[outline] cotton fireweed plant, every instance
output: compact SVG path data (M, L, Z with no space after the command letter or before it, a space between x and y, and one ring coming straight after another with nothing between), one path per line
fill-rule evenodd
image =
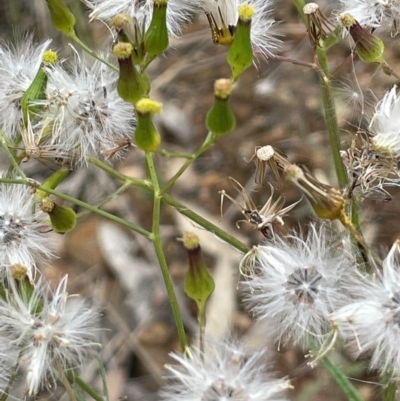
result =
M214 338L207 326L206 309L215 284L208 269L198 240L184 243L189 261L183 289L198 307L199 345L189 346L160 231L163 202L244 254L239 269L245 279L239 286L243 296L243 305L255 318L266 322L265 336L274 352L280 344L307 353L310 346L349 400L362 400L356 387L328 357L332 349L369 359L369 369L376 369L385 388L382 399L393 401L400 360L396 349L398 322L398 243L393 247L380 270L379 245L365 239L358 219L365 199L391 200L393 187L399 184L398 94L394 86L385 94L373 113L350 135L340 135L331 80L351 65L353 77L363 63L376 64L378 72L398 76L384 61L384 43L373 30L388 19L394 33L397 28L397 1L337 2L342 18L326 14L316 3L293 2L306 26L313 56L301 61L280 55L282 38L276 33L272 1L244 0L84 0L88 10L87 21L102 20L110 28L110 52L101 56L86 46L75 34L75 18L62 0L46 0L53 25L98 60L76 55L63 61L46 40L38 43L28 37L15 45L0 45L0 128L5 167L0 180L0 383L1 401L17 395L21 383L25 397L32 399L64 386L72 400L82 400L85 392L97 401L108 400L108 393L91 387L78 375L99 349L96 338L98 313L88 302L68 295L66 276L55 286L48 284L40 269L44 262L51 264L52 251L47 247L47 232L66 233L74 228L79 218L72 207L105 217L145 237L152 245L161 269L182 349L174 354L166 370L167 385L159 393L164 400L287 400L290 387L284 373L275 372L269 350L247 351L244 339ZM268 143L257 143L250 161L255 163L255 179L259 193L266 198L259 208L246 184L232 178L239 200L221 189L220 194L231 201L259 235L251 248L175 199L171 190L192 163L226 135L235 135L236 119L233 93L245 87L237 84L255 63L262 70L266 58L309 68L319 79L326 128L339 185L318 180L306 166L295 165L294 155ZM179 40L191 18L208 19L207 35L225 56L232 73L218 74L213 93L214 100L206 116L204 142L197 148L175 153L163 148L163 136L154 120L163 108L152 91L151 68L155 59L161 66L168 55L170 37ZM71 172L88 166L102 170L121 182L121 186L94 206L58 189ZM111 213L102 207L128 189L150 193L153 208L151 230L124 218L122 211ZM314 223L288 228L288 215L298 213L297 202L287 204L281 189L285 180L292 182L301 194L314 211ZM123 158L129 148L142 158L145 177L124 175L114 161ZM348 47L348 58L331 66L327 50L341 42ZM33 160L46 165L48 174L39 181L28 175L24 162ZM161 156L184 158L178 171L167 179ZM333 177L326 162L326 177ZM364 5L370 5L368 17ZM269 183L269 171L275 179Z

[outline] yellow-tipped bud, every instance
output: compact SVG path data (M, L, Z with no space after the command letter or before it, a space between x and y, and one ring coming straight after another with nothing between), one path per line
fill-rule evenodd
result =
M210 131L217 136L221 136L230 132L236 127L236 119L229 102L229 98L232 91L232 82L227 79L218 79L214 85L214 91L215 99L214 104L207 115L206 121L206 125L209 131Z
M253 53L251 39L251 20L254 14L254 10L253 6L247 3L245 3L240 5L238 9L239 13L239 17L233 42L228 53L227 60L232 70L232 78L235 83L241 74L252 65L253 57Z
M51 198L47 196L41 200L40 205L41 210L46 213L51 213L54 209L55 205Z
M135 106L136 110L137 120L137 124L135 132L135 142L138 147L147 152L152 152L156 150L159 146L161 142L161 137L159 133L153 123L152 119L154 114L161 113L162 109L162 103L145 98L138 101Z
M340 191L330 186L320 182L309 174L296 165L290 164L284 167L284 170L286 178L291 181L303 192L316 214L319 218L331 220L342 219L344 215L344 210L346 205L346 201Z
M136 68L131 57L133 48L132 43L120 42L115 45L113 50L118 59L119 67L119 77L117 85L117 90L120 97L124 100L133 104L135 104L140 99L148 95L150 84L147 76L145 73L141 74Z
M189 268L184 280L184 290L187 295L196 302L199 310L199 317L204 315L206 304L207 301L214 290L215 286L214 281L207 269L203 261L199 239L195 233L185 232L182 240L187 252L189 260Z
M23 280L26 276L28 272L28 271L27 267L21 264L17 263L18 264L13 264L11 267L11 276L15 279L19 281Z
M361 26L354 18L354 17L347 13L345 13L340 15L340 21L343 26L347 28L355 43L356 50L358 55L360 59L366 63L373 63L386 64L383 57L384 49L384 44L381 39L373 35Z
M57 52L50 50L48 50L44 52L42 58L43 63L47 65L55 64L55 63L59 61Z

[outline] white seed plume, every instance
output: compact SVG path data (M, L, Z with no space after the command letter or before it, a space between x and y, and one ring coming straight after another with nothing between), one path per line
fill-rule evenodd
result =
M372 355L370 362L370 368L399 375L400 371L400 350L398 346L400 339L400 242L396 241L384 261L382 274L372 277L365 277L363 281L354 284L348 289L355 294L355 301L343 307L331 314L330 318L333 324L337 327L342 338L346 340L349 347L355 357L365 354Z
M284 390L290 387L289 383L281 379L273 379L271 374L267 370L268 363L265 352L261 351L250 354L246 353L242 344L231 342L208 343L204 354L198 348L192 347L184 354L170 354L177 363L176 365L167 365L169 384L161 390L161 399L165 401L223 401L227 400L238 401L253 400L251 401L285 400Z
M397 88L395 85L391 90L386 93L381 101L377 104L374 116L372 117L369 128L372 137L372 141L378 149L380 148L396 157L400 157L400 98L397 92Z
M381 27L385 28L390 27L393 34L397 34L400 21L400 4L398 0L340 0L343 5L342 11L351 14L359 23L361 25L368 28L376 28Z
M84 163L87 156L100 158L104 152L115 147L116 142L127 140L132 137L135 122L133 108L131 104L123 101L119 96L116 89L117 74L100 62L95 62L92 67L82 66L83 61L77 59L70 72L68 72L60 66L48 69L49 80L47 88L46 101L37 101L38 105L44 106L41 116L41 123L35 128L36 132L47 132L51 126L52 134L45 138L44 146L54 146L72 154L77 159Z
M281 42L278 38L278 34L274 31L273 26L275 22L272 16L272 2L269 0L196 0L199 6L204 12L210 16L215 23L217 29L221 30L225 28L234 33L238 20L238 7L244 3L248 3L253 6L255 12L251 24L251 39L255 53L260 53L266 57L276 54L280 50Z
M103 21L108 22L117 14L127 14L136 18L139 25L143 25L146 30L149 25L152 17L154 0L81 0L88 6L91 11L89 16L90 20L98 19ZM167 6L167 26L169 35L174 36L179 36L184 25L188 23L196 10L192 0L169 0Z
M246 293L244 302L257 317L268 322L269 334L274 341L302 343L310 334L315 342L323 342L323 335L330 331L329 313L350 302L346 289L347 283L351 278L355 268L355 262L350 254L343 248L348 245L345 240L335 242L330 239L324 226L318 227L311 225L308 234L304 239L300 236L295 234L287 239L276 237L266 245L259 245L255 254L251 260L251 269L255 272L253 277L246 277L246 281L242 283ZM242 266L246 271L251 270Z
M32 36L27 36L20 39L16 45L0 46L0 129L4 131L8 138L14 140L18 132L20 121L22 117L20 102L22 97L32 82L42 62L42 56L51 41L49 40L39 45L35 43Z
M49 217L39 209L32 193L30 193L28 188L22 185L1 183L0 186L0 272L4 273L13 266L18 265L22 265L27 269L27 273L30 278L34 277L35 261L37 259L50 257L51 253L47 246L48 239L43 234L51 229L46 221Z
M0 319L5 335L2 339L15 354L23 357L19 362L21 368L26 367L25 378L26 392L29 397L35 396L42 387L50 387L60 375L60 370L80 368L86 359L93 354L96 344L92 343L97 330L96 325L98 313L88 308L82 299L69 297L66 291L67 277L64 277L53 293L42 278L36 283L32 295L21 287L17 288L13 280L11 283L11 289L7 299L0 298Z

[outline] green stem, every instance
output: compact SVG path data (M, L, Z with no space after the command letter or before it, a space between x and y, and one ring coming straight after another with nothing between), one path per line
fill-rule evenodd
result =
M78 376L74 376L72 381L74 382L84 391L96 401L105 401L105 398L95 391L94 391L92 387L86 383L83 379Z
M306 23L307 21L303 10L305 5L305 1L303 0L293 0L293 2L302 20L306 27Z
M92 212L100 215L115 222L125 226L147 238L152 239L152 234L146 230L141 227L127 221L114 215L104 211L95 206L90 205L84 202L56 190L51 189L40 185L36 182L32 180L26 179L4 179L0 178L0 182L6 183L10 183L21 184L35 188L56 196L60 198L82 207Z
M210 222L197 214L181 203L166 193L162 198L162 201L171 206L175 208L178 212L187 217L204 228L211 233L215 235L232 246L245 254L251 249L249 247L238 240Z
M116 178L124 183L129 182L131 186L139 187L148 191L153 191L152 186L150 182L145 180L138 179L127 176L119 172L110 166L106 164L95 158L90 157L86 160L95 166L106 172L110 175Z
M115 191L104 198L101 202L96 205L97 209L103 206L114 199L121 194L127 189L131 187L131 183L127 182L124 183L124 184ZM81 218L91 213L91 212L87 210L87 211L77 214L77 218Z
M72 35L68 35L71 39L75 41L80 47L90 55L106 65L113 70L118 72L119 70L117 67L98 55L98 54L91 49L80 40L75 34Z
M329 78L329 73L327 59L325 50L317 48L317 58L323 74L320 74L320 84L322 92L323 105L325 114L325 118L327 126L336 173L340 187L343 188L348 184L348 179L345 167L342 159L340 155L340 136L335 106L332 95L330 79Z
M160 190L156 171L151 153L146 152L146 160L148 169L153 185L154 190L153 207L152 236L156 254L158 259L165 284L176 325L182 351L184 351L187 347L187 340L181 315L172 280L169 271L167 263L161 241L160 233L159 229L160 225L161 197Z
M173 185L186 170L202 153L208 149L215 143L215 139L213 134L210 132L207 136L204 142L198 150L194 153L193 153L192 157L185 162L179 170L165 185L161 190L159 195L164 195Z
M14 156L11 152L10 150L3 132L1 132L1 135L0 142L3 149L9 158L11 163L11 164L15 170L22 178L26 178L26 176L16 161Z
M396 381L392 380L389 380L386 386L384 386L382 392L383 398L382 396L383 401L395 401L396 397L397 387Z
M170 158L179 158L190 159L194 156L192 154L177 152L172 152L162 149L158 149L154 152L162 156Z
M0 401L6 401L10 393L10 391L14 382L16 378L18 373L19 363L20 360L22 355L21 355L17 358L18 362L15 365L8 381L6 388L3 391L2 389L2 394L0 398Z
M353 385L348 378L329 358L326 357L322 359L322 363L327 371L329 372L331 376L335 381L336 383L341 389L346 396L349 401L363 401L363 400L357 390Z
M219 228L189 209L184 205L167 194L162 196L162 201L178 210L178 212L184 215L196 223L210 231L223 240L244 253L248 252L250 248L235 238ZM89 162L107 172L116 178L124 182L130 182L131 185L139 187L149 192L153 192L152 184L149 181L130 178L118 172L111 167L97 160L88 159Z

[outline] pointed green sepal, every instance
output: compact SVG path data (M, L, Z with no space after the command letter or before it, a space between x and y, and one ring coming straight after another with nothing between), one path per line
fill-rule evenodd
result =
M25 92L21 99L21 108L23 117L24 125L27 126L28 122L27 118L28 114L37 114L40 110L40 106L32 106L30 103L37 100L42 100L46 98L46 92L45 94L48 79L47 74L44 68L40 67L35 77L28 88Z
M58 30L62 32L66 35L70 37L75 37L74 24L75 26L75 18L74 16L61 0L46 0L50 13L52 22L54 27Z
M239 14L239 18L233 42L230 48L226 59L231 67L233 83L234 81L235 83L241 74L252 65L253 59L253 53L251 39L251 20L254 13L254 7L247 3L243 3L238 8Z
M153 58L156 57L166 51L169 45L169 41L167 25L167 0L155 0L154 2L152 19L148 28L145 35L145 41L146 51L149 56Z
M236 127L236 120L235 115L230 105L229 100L232 88L232 82L227 79L220 79L215 82L214 87L215 100L214 104L207 114L206 121L206 125L209 131L210 131L217 136L221 136L230 132Z
M189 268L184 280L184 289L187 296L195 301L199 310L199 315L205 311L206 303L213 292L215 287L214 281L203 261L198 237L194 233L186 232L183 237L183 243L187 251L189 260Z
M150 84L148 76L146 73L141 74L135 66L131 57L133 48L131 44L126 42L120 42L114 46L114 54L118 57L119 69L119 77L117 85L117 90L119 95L122 99L135 105L140 99L148 95L150 88Z
M147 152L152 152L156 150L160 145L161 141L161 137L159 133L153 123L152 119L154 114L161 113L162 109L162 104L147 98L142 99L136 103L137 124L135 132L135 142L136 146Z

